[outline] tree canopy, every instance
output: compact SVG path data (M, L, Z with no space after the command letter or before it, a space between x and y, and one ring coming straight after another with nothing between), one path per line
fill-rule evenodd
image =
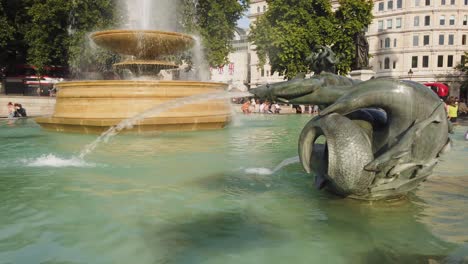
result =
M243 13L248 7L248 0L200 0L196 1L190 0L183 0L184 12L184 22L185 32L199 34L202 38L202 43L205 50L206 58L208 62L211 66L219 66L224 65L227 61L227 57L232 48L230 42L234 36L234 32L237 22L241 17Z
M250 39L256 47L261 66L269 60L273 71L282 73L289 79L301 72L307 72L311 70L306 60L313 48L317 45L330 46L337 55L339 62L337 66L339 73L344 74L350 70L354 57L355 47L353 38L356 33L361 31L372 22L372 8L373 4L371 0L340 0L340 7L333 13L330 0L268 0L268 10L252 27Z

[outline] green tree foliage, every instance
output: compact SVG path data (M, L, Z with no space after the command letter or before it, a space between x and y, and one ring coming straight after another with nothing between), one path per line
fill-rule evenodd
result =
M14 32L14 28L9 23L7 15L2 2L0 2L0 48L2 48L2 49L6 47L7 43L13 39Z
M334 52L339 55L340 62L337 66L337 70L341 73L345 74L349 72L355 57L355 49L356 49L354 36L365 29L372 21L373 16L372 15L373 1L369 0L340 0L339 2L340 6L335 13L337 24L337 30L332 44Z
M186 30L191 33L198 33L202 36L202 41L208 63L213 66L217 66L224 65L227 61L226 59L232 48L230 42L234 35L234 31L236 24L248 6L248 0L199 0L197 1L184 1L185 9L185 13L192 16L192 23L185 21ZM194 3L196 7L191 7Z
M332 11L331 2L327 0L268 0L268 10L252 27L250 40L255 44L261 67L268 59L273 71L283 73L288 80L301 72L309 72L310 68L306 60L314 46L319 45L331 46L336 53L340 61L337 68L341 74L347 73L354 57L354 42L352 38L356 32L363 30L372 20L372 0L340 0L341 7L336 12Z

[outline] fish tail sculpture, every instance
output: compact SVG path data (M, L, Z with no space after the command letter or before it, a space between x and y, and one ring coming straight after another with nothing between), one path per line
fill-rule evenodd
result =
M440 156L451 145L448 137L449 125L443 105L435 93L417 82L377 79L362 82L358 82L336 75L327 73L301 80L294 80L252 90L257 96L295 103L316 104L327 106L318 116L312 119L302 130L299 141L299 156L304 169L315 176L316 187L326 188L341 196L369 200L383 199L404 195L415 188L430 175Z

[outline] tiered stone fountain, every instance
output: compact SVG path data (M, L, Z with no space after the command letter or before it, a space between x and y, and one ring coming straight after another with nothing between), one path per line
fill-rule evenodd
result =
M171 81L158 80L156 76L162 70L178 68L176 64L165 60L165 57L179 53L192 47L194 42L193 38L184 34L169 32L149 30L111 30L98 32L92 35L93 41L99 46L120 54L133 56L133 60L129 60L113 65L117 70L129 70L136 76L145 77L144 80L117 80L83 81L64 82L59 84L55 109L53 116L36 118L36 122L46 129L63 132L99 133L120 122L137 114L154 107L158 104L178 98L199 94L216 92L225 90L228 85L223 83L188 81ZM224 127L230 119L230 111L228 103L224 100L211 100L202 103L192 104L170 110L156 116L150 117L136 124L132 130L138 132L148 131L218 129Z

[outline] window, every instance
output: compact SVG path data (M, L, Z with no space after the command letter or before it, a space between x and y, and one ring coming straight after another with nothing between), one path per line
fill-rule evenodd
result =
M380 48L383 48L383 40L380 40Z
M396 28L401 28L402 24L402 18L396 18Z
M412 56L412 68L417 68L418 66L418 56Z
M263 6L263 12L266 12L266 6Z
M440 24L441 26L445 25L445 15L441 15L440 18Z
M441 5L445 5L446 3L446 1L445 0L441 0Z
M379 20L378 23L378 31L382 31L383 29L383 20Z
M462 35L462 43L460 44L465 45L466 45L466 35Z
M464 65L465 65L466 59L465 55L461 55L461 64Z
M431 2L430 4L430 0L425 0L425 4L426 6L430 6Z
M437 61L437 67L443 67L443 56L441 55L439 55Z
M393 0L389 0L387 3L387 10L392 10L393 8Z
M420 0L415 0L414 2L416 7L420 5Z
M390 19L387 19L387 29L392 29L392 21L394 20Z
M397 0L397 9L401 9L402 7L402 0Z
M455 5L455 0L451 0L451 5Z
M468 5L468 0L464 0L464 5Z
M463 25L467 25L468 17L466 14L463 19Z
M394 47L397 47L397 39L395 37L394 42Z
M415 16L414 19L414 26L419 26L419 16Z
M429 66L429 56L423 56L423 60L422 65L423 68L428 68Z
M450 15L449 21L449 25L455 25L455 17L453 14L451 17Z
M448 55L447 60L447 67L453 67L453 55Z
M448 37L448 45L454 45L454 35L453 34L449 34Z
M419 36L418 35L414 35L413 38L413 46L419 46Z
M261 77L264 77L265 73L265 71L262 67L261 72Z
M396 61L393 61L393 69L396 69Z
M439 35L439 45L444 45L444 37L446 36L442 35Z
M379 69L382 69L382 63L383 62L379 61Z
M384 2L379 2L378 6L378 10L380 11L384 11Z
M387 56L384 61L384 69L390 69L390 60Z
M385 38L385 48L390 48L390 38Z
M423 38L423 44L424 46L429 45L429 35L424 35Z
M426 26L430 26L430 16L425 16L424 21L424 25Z
M257 9L257 13L260 13L260 6L258 6Z

